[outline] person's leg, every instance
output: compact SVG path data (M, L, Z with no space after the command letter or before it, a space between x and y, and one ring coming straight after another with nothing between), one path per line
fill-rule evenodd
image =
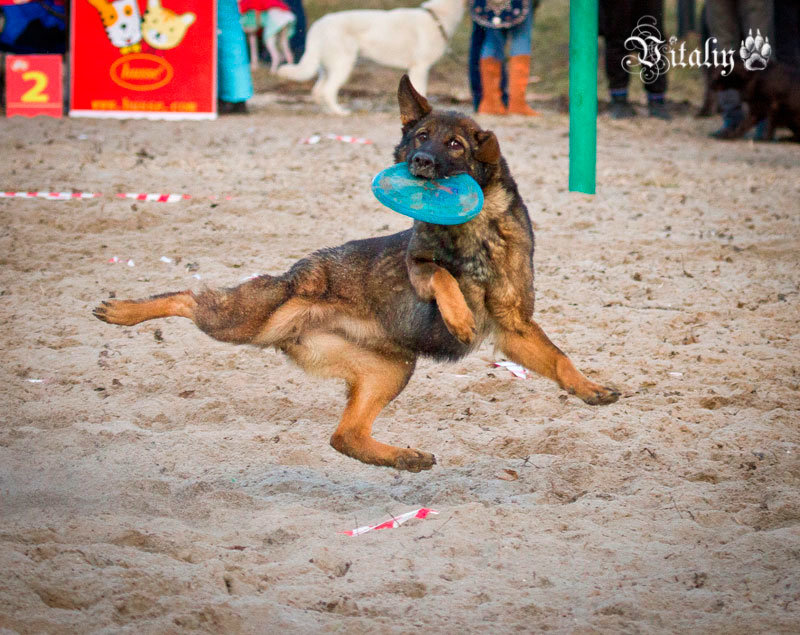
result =
M486 29L480 55L480 71L482 95L478 109L478 113L485 114L507 114L507 109L503 103L501 93L502 61L505 56L504 52L506 35L506 30L494 29Z
M507 30L503 29L492 29L486 28L485 35L481 48L481 59L493 58L501 61L505 59L505 47L507 36Z
M480 55L482 46L485 36L485 29L473 21L468 61L468 70L470 86L473 102L473 109L477 112L482 96L482 89L480 71Z
M509 96L508 113L513 114L519 114L527 116L534 116L540 114L527 104L525 94L530 74L531 50L531 33L533 25L533 8L524 21L509 30L510 43L509 60Z
M738 52L742 35L739 23L739 14L736 0L707 0L706 7L710 36L716 39L716 50L732 50ZM723 126L710 135L716 138L730 138L744 118L744 114L739 91L735 89L728 89L717 92L717 102L723 118Z
M774 42L773 2L761 0L739 0L739 24L743 38L752 29L754 37L759 30L763 37L770 39L770 42Z
M306 17L303 5L302 0L285 0L285 4L289 7L289 9L294 15L296 20L294 31L289 40L295 59L301 59L305 49L306 35Z
M652 82L645 84L645 90L647 94L649 116L667 120L672 119L665 105L665 95L667 87L667 72L660 72ZM636 0L633 18L637 20L642 16L646 15L655 17L655 26L661 34L661 39L667 42L668 38L664 30L663 12L664 0ZM661 51L662 55L666 55L666 47L662 46Z
M254 94L248 59L247 46L243 29L240 22L238 6L235 0L220 0L217 6L218 24L217 40L218 54L218 95L220 113L246 113L246 101Z
M605 70L609 86L610 102L609 112L614 119L632 118L636 113L628 101L628 90L629 74L622 65L624 59L630 52L625 49L624 42L631 35L637 20L632 18L632 0L600 0L600 12L603 22L601 27L605 37Z
M740 24L743 37L750 34L751 29L754 36L759 33L770 42L774 51L775 43L774 4L772 1L766 2L762 0L740 0L739 7ZM768 131L769 123L765 117L756 124L754 129L753 138L758 141L769 140Z
M774 7L774 25L775 43L774 47L777 60L800 69L800 4L795 0L775 0Z
M703 76L704 88L703 102L695 117L709 117L716 113L718 106L715 92L711 87L711 71L704 67L701 71ZM704 3L701 13L700 22L700 40L703 44L708 41L710 37L707 14L707 7Z

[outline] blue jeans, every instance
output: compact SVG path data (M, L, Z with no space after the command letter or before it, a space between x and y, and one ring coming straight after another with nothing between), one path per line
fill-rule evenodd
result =
M480 55L481 59L494 58L503 61L505 57L505 45L510 39L510 46L509 57L531 54L531 34L533 23L533 10L531 10L524 21L517 25L506 29L497 29L485 28L486 33Z

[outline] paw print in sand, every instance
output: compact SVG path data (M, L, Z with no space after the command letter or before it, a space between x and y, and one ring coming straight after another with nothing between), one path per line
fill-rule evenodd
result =
M768 38L763 38L758 28L755 38L752 34L752 29L750 29L747 38L741 42L740 56L744 62L745 68L750 71L765 69L772 51Z

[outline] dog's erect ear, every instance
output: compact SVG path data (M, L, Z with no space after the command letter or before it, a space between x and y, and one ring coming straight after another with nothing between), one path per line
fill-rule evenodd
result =
M490 131L479 130L475 136L478 145L474 155L477 160L481 162L493 164L499 162L501 155L498 141L494 133Z
M431 112L432 108L426 99L415 90L407 74L404 74L400 81L398 89L398 99L403 131L404 133L421 119Z

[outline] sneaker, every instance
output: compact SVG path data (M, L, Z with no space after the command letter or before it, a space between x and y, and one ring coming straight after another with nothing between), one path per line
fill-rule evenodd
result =
M757 123L754 129L753 136L754 141L772 141L773 139L767 137L767 127L768 122L767 119L763 119Z
M636 112L631 104L625 99L621 99L613 98L609 108L609 113L611 118L619 120L620 119L626 119L636 117Z
M664 101L654 100L648 101L648 108L649 116L667 121L671 120L672 118L671 114L670 114Z
M229 114L247 114L248 112L246 102L231 102L219 100L218 105L218 114L222 115Z
M717 130L709 134L709 136L716 139L725 140L737 138L741 135L736 134L736 131L740 124L744 120L744 116L740 108L723 115L723 125Z

